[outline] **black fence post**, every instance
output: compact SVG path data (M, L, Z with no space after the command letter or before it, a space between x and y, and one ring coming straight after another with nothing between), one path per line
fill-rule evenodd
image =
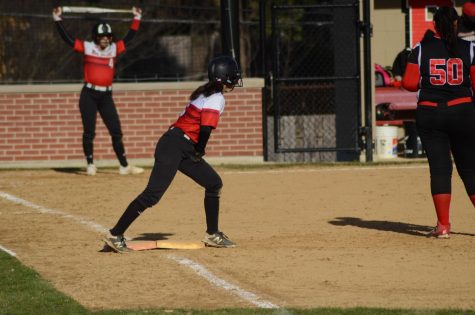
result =
M266 61L267 57L267 53L266 48L267 44L266 25L266 12L267 0L259 0L259 25L260 50L261 52L260 57L261 59L259 64L260 68L259 72L264 78L265 83L262 92L262 130L263 152L263 157L264 161L268 161L268 139L267 108L269 100L269 88L270 84L269 79L269 71L268 66Z
M366 162L373 162L373 153L372 120L372 112L373 108L372 97L372 72L373 66L371 60L371 43L372 29L370 11L371 13L371 0L363 0L363 12L364 56L364 79L365 123L365 138Z
M229 55L233 57L237 62L240 66L240 57L239 16L239 1L233 0L221 0L221 18L222 40L222 46L223 54Z

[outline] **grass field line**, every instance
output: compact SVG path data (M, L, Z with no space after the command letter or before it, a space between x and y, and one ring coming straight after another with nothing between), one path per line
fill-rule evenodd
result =
M11 256L16 257L17 255L14 251L10 250L5 247L1 245L0 246L0 250L4 251L5 252Z
M398 166L397 165L393 166L358 166L344 167L334 166L328 167L308 168L310 167L295 168L267 169L240 170L225 170L219 173L228 174L258 174L267 173L272 174L295 173L324 172L334 172L361 171L384 170L393 170L416 169L429 169L428 165L414 165L410 166L406 165L402 165Z
M251 292L247 291L216 276L212 273L204 266L189 259L173 255L169 255L167 258L174 261L179 264L187 267L191 269L199 276L205 279L211 284L224 290L240 298L240 299L250 303L260 308L272 308L279 309L279 306L263 299ZM8 201L30 208L34 209L41 213L57 216L67 219L85 226L95 231L106 234L109 230L99 224L75 215L69 214L65 212L37 205L31 202L2 191L0 191L0 197ZM0 246L0 248L12 256L17 256L14 252Z

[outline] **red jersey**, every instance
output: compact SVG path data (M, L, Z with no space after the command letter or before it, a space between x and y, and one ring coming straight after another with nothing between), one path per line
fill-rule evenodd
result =
M217 127L218 121L220 116L224 110L225 104L225 100L222 93L216 93L206 97L202 95L191 101L175 123L171 126L179 128L187 135L188 135L193 142L197 143L199 136L200 126L211 126L213 129Z
M116 57L125 51L125 44L121 39L115 43L111 43L107 48L103 49L98 45L93 42L81 41L76 38L74 45L74 50L84 54L84 80L88 83L99 86L111 86L115 72L114 68Z
M103 49L98 45L93 42L83 41L76 39L73 46L74 50L84 54L84 78L85 82L97 86L110 87L112 83L115 72L114 68L117 57L124 52L126 48L124 39L110 44L107 48ZM139 27L140 23L139 19L134 18L130 27L130 31L137 31Z

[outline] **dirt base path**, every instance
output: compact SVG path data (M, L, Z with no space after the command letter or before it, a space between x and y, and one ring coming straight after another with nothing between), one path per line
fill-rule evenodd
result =
M127 205L145 186L150 172L135 176L120 176L111 170L101 171L93 178L81 172L48 171L0 171L0 192L32 203L24 205L0 196L0 244L16 253L22 262L36 270L56 287L91 309L134 308L190 308L199 309L260 306L251 301L269 302L281 307L304 308L327 306L341 307L452 308L475 309L475 211L466 195L460 179L455 175L453 182L452 215L453 234L450 240L427 239L424 235L436 221L429 190L427 165L406 167L359 167L307 168L239 171L219 169L224 185L221 201L220 228L239 245L234 249L203 249L191 251L155 250L123 255L102 251L101 228L111 228ZM201 240L205 229L202 189L183 175L178 175L159 205L143 213L127 232L128 237L144 239ZM198 266L205 268L214 278L204 277L197 271ZM195 270L176 261L185 258L194 263ZM230 290L219 280L234 285ZM236 286L245 293L236 294Z

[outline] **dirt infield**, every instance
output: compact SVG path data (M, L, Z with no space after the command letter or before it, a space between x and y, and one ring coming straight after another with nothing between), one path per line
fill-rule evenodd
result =
M428 182L428 169L426 165L415 166L302 168L242 171L217 168L224 182L220 227L239 246L234 249L204 249L189 251L155 250L123 255L102 251L101 227L110 228L128 204L145 187L150 171L138 176L120 176L113 170L100 171L96 177L85 176L84 172L44 170L32 171L0 171L0 245L15 252L23 263L35 269L57 288L90 309L115 308L188 308L201 309L239 307L257 307L250 300L269 302L281 307L306 308L325 306L343 307L448 308L475 309L475 212L458 177L454 176L453 187L452 216L453 234L450 240L427 239L424 235L435 222ZM180 173L160 204L144 212L128 231L127 236L140 239L200 240L204 232L203 190ZM209 271L214 278L204 277L202 273L177 261L187 259ZM240 296L236 286L244 292Z

